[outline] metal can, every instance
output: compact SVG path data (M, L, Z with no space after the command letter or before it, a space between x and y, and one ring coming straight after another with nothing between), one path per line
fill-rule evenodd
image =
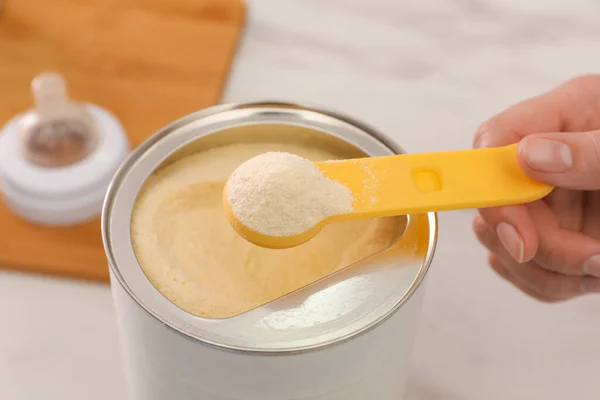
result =
M382 156L403 153L402 149L379 132L346 116L305 105L266 102L215 106L184 117L161 129L130 154L113 179L105 200L102 217L102 234L111 275L111 286L118 320L126 371L134 399L141 400L189 399L218 400L396 400L402 398L423 295L423 282L433 257L437 236L437 219L434 213L407 216L404 234L388 249L283 297L235 317L217 320L198 317L187 313L162 296L145 276L134 254L130 230L131 215L137 195L148 177L158 168L188 154L226 142L257 139L266 132L275 130L302 137L313 146L345 146L367 156Z

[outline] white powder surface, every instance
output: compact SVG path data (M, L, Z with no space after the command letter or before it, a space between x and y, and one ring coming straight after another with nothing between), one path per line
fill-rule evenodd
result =
M236 169L228 181L226 190L229 203L234 214L245 226L261 234L278 237L289 236L300 234L316 226L319 222L328 217L352 212L354 199L349 188L325 176L312 161L291 153L281 152L268 152L255 157L245 162Z

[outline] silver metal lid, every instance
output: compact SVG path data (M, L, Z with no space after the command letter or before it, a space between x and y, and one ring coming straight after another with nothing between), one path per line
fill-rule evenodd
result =
M364 261L357 263L302 289L243 314L226 319L209 319L194 316L177 307L158 292L141 270L134 253L130 235L130 223L132 210L138 194L148 176L172 153L199 138L236 126L259 124L279 124L303 126L343 139L372 156L396 154L403 151L380 134L346 117L304 106L276 103L216 106L187 116L163 128L134 151L118 171L107 193L102 216L103 239L109 264L114 277L145 310L170 327L204 343L237 351L279 354L304 351L338 343L369 330L389 317L408 299L422 281L431 261L437 238L437 221L434 213L410 216L403 236L395 246Z

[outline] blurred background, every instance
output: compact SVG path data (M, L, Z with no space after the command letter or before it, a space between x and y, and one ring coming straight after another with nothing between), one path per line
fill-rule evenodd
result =
M450 0L399 1L395 0L245 0L245 12L238 0L186 1L62 1L5 0L0 17L0 125L33 105L28 81L48 67L65 75L74 99L97 103L117 115L134 146L165 123L194 110L221 102L272 99L314 103L342 111L377 127L410 152L470 148L477 125L509 105L548 90L573 76L600 71L600 3L595 0ZM472 210L440 214L439 246L428 280L425 308L414 354L409 400L597 399L600 392L600 297L586 296L559 304L545 304L529 298L496 276L487 266L485 253L471 233ZM54 232L35 233L6 214L0 213L0 263L5 269L0 270L0 399L126 399L126 391L113 308L98 236L84 242L76 232L63 236L74 239L50 246ZM90 279L62 278L27 272L36 261L42 272L58 268L59 275L70 275L79 266ZM64 251L73 268L60 269ZM23 256L40 243L40 254ZM85 258L98 272L86 272ZM94 223L80 232L97 232Z

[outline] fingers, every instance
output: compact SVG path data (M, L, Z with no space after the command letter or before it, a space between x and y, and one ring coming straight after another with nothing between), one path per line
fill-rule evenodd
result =
M578 231L582 231L585 222L588 218L584 212L587 199L584 192L567 189L556 188L543 200L553 212L559 225L564 228Z
M538 233L525 205L518 205L514 206L479 209L479 213L481 217L495 232L506 249L515 260L521 263L531 260L536 254L538 247Z
M518 157L519 163L524 172L534 179L547 183L553 186L578 190L600 190L600 131L588 131L590 132L536 134L527 137L520 142L518 150Z
M490 266L501 276L525 293L543 302L554 302L567 300L585 294L600 292L600 279L596 278L567 276L545 270L541 268L533 263L517 264L511 260L505 260L494 254L489 255Z
M491 252L497 254L500 258L519 264L506 248L502 242L500 237L494 229L490 226L477 214L473 221L473 229L479 241Z
M600 129L600 75L590 75L576 78L569 81L546 93L524 101L506 110L482 124L475 136L474 147L494 147L516 143L524 137L530 134L546 132L561 132L588 131Z
M494 147L516 143L529 134L541 132L554 132L569 129L594 129L588 127L595 126L600 129L600 76L587 76L574 79L545 94L524 101L508 109L484 123L475 135L474 147ZM529 261L535 254L538 246L537 233L524 205L510 207L492 208L480 210L482 218L497 231L503 243L515 260L522 262ZM586 121L582 126L581 121Z
M581 233L561 228L551 210L542 202L537 202L529 205L529 210L538 231L539 241L539 246L532 259L537 265L546 270L572 276L580 276L587 275L600 278L600 240L593 238ZM524 263L515 258L510 249L505 243L499 230L495 230L479 216L474 219L473 228L477 237L484 246L504 259L512 258L517 264Z
M569 276L544 269L534 262L519 264L511 257L501 244L495 233L480 217L475 217L473 225L476 235L483 245L490 250L489 262L491 267L502 277L510 282L527 294L541 301L549 302L565 300L585 293L600 292L600 279L586 276Z
M500 258L491 252L488 257L488 262L491 268L499 275L527 295L543 302L548 302L548 303L566 300L565 296L556 295L556 294L549 296L544 294L540 294L540 292L531 288L531 284L527 284L512 273L510 268L506 266ZM576 293L570 297L575 297L581 293Z
M547 199L525 205L484 209L474 222L474 229L480 241L494 254L490 259L492 268L525 292L544 301L568 298L580 293L600 290L600 279L591 276L600 277L600 223L593 223L581 212L573 213L573 209L590 210L588 197L557 189ZM517 104L484 123L475 136L474 147L493 147L519 143L518 158L520 166L532 178L559 188L579 190L600 190L600 76L586 76L574 79L547 93ZM568 133L550 133L546 132L572 132Z
M495 147L519 142L519 162L524 171L533 178L558 187L580 190L600 190L600 76L588 76L574 79L547 93L519 103L484 123L475 135L474 147ZM565 132L563 133L544 133L546 132Z
M472 226L475 234L480 243L486 247L490 252L495 252L498 244L498 240L497 236L493 230L482 218L479 214L476 214L473 220Z
M537 228L539 239L539 246L538 251L533 260L545 269L569 275L589 275L600 277L600 240L579 232L563 228L548 205L540 201L528 205L529 213Z
M582 209L582 214L586 216L586 218L582 218L581 225L581 231L585 234L596 239L600 239L600 191L594 191L585 193L584 207Z
M509 252L503 244L496 231L484 221L478 214L474 219L473 224L473 228L477 238L490 252L497 254L500 258L519 264Z
M530 133L560 131L561 121L554 102L549 101L550 93L523 101L495 116L482 124L479 128L474 139L473 147L478 148L486 148L503 146L519 142L524 136Z

